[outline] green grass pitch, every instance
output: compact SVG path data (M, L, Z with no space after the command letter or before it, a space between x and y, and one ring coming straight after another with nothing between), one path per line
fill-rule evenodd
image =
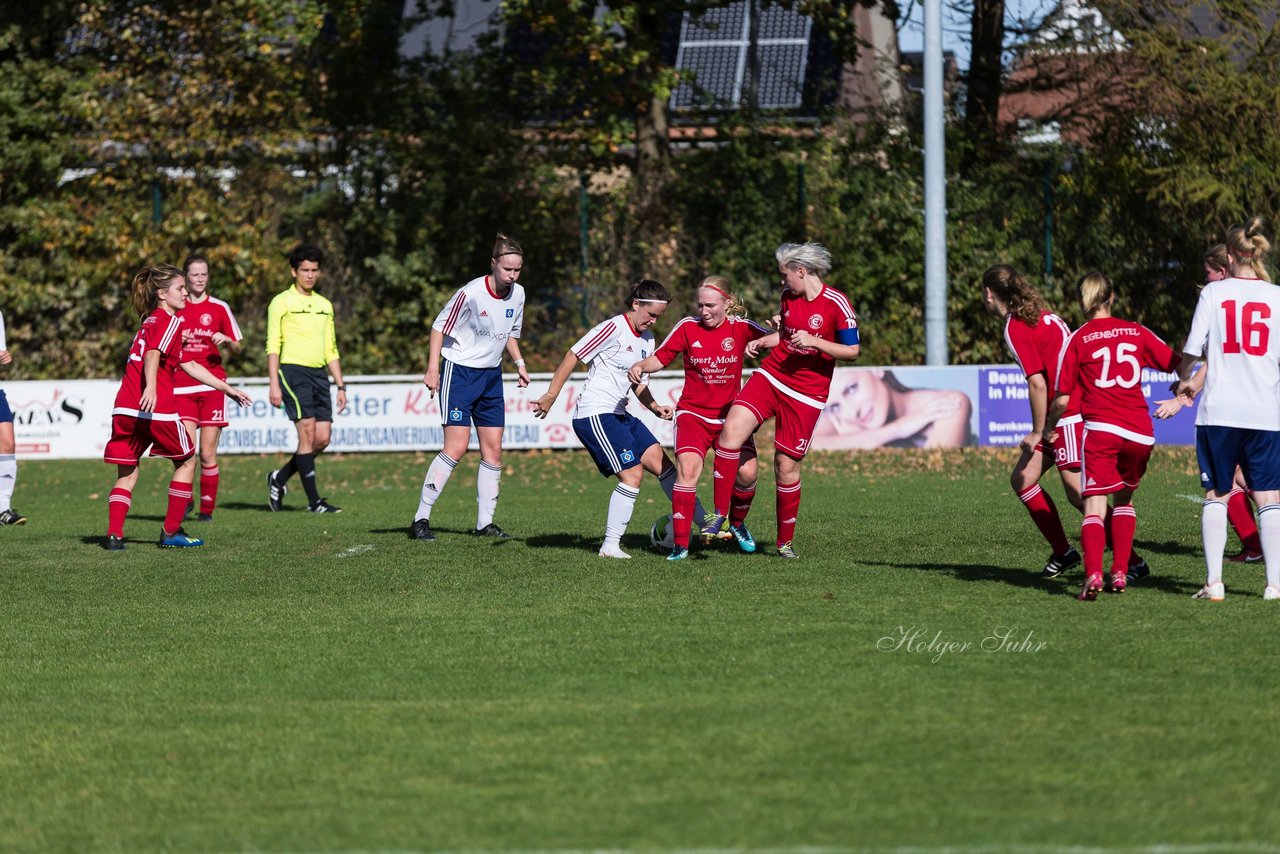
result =
M1010 452L970 451L815 454L806 464L796 562L773 559L772 475L765 475L751 520L762 554L703 548L675 565L647 548L649 524L669 508L652 478L645 482L627 540L631 562L596 557L611 482L599 477L583 453L508 453L497 521L518 538L505 544L473 539L475 453L461 463L433 515L439 541L424 545L407 537L428 455L321 457L321 491L345 511L336 517L305 514L296 491L278 515L266 511L263 478L279 458L223 457L221 505L213 525L186 525L208 544L189 553L156 548L169 465L145 463L122 554L100 549L113 470L97 462L21 463L16 503L30 524L0 530L0 851L280 851L806 849L893 851L1267 851L1280 845L1276 636L1280 605L1262 601L1263 567L1229 565L1224 604L1191 600L1203 577L1195 471L1191 449L1159 449L1138 496L1138 546L1156 572L1122 596L1075 602L1080 576L1044 583L1037 576L1048 552L1007 483ZM1079 519L1047 477L1074 542Z

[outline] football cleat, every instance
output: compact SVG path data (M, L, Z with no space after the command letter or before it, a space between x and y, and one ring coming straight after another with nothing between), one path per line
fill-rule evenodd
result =
M503 540L513 539L511 535L507 533L494 523L490 523L483 528L473 530L472 535L479 537L485 537Z
M1219 602L1224 600L1225 596L1225 588L1222 582L1211 584L1207 584L1194 594L1192 598L1197 599Z
M1067 570L1081 563L1081 557L1078 551L1073 547L1069 547L1067 551L1059 555L1051 555L1041 573L1042 578L1050 579L1058 577Z
M1123 593L1127 587L1127 572L1113 572L1106 588L1107 592L1112 593Z
M1143 558L1139 557L1137 561L1130 562L1127 571L1127 578L1134 580L1140 580L1149 576L1151 572L1150 564Z
M671 551L667 558L668 561L678 561L687 559L689 552L687 548L676 546Z
M629 559L632 557L629 554L621 550L620 546L602 546L598 553L600 557L624 559Z
M104 549L110 551L122 551L126 549L124 541L122 537L111 534L108 537Z
M198 522L207 523L211 523L213 520L212 514L208 513L198 513L196 520Z
M705 514L699 534L701 540L704 545L710 544L714 539L729 536L725 530L726 521L726 517L713 512Z
M309 507L309 512L316 513L338 513L342 512L340 508L328 503L326 499L321 498Z
M735 538L741 550L746 553L755 553L757 546L753 537L744 523L736 526L730 524L729 529Z
M1261 561L1263 558L1263 553L1250 551L1246 549L1242 549L1238 554L1225 557L1225 562L1240 563L1249 563Z
M1078 597L1079 601L1095 601L1099 592L1103 590L1103 579L1101 574L1093 574L1087 576Z
M268 473L268 505L273 512L282 510L282 499L288 492L287 485L277 483L276 478L280 471L276 470Z
M1269 601L1280 600L1280 587L1268 586L1264 589L1263 596L1264 600Z
M9 526L18 526L27 523L27 518L10 508L0 512L0 526L8 525Z
M409 534L412 539L427 542L433 542L436 538L430 527L429 520L424 518L415 520L409 530Z
M799 556L794 552L791 542L777 544L776 553L778 557L786 559L798 559Z
M203 540L191 537L180 527L176 532L170 534L163 531L160 539L158 545L165 548L191 548L204 546Z

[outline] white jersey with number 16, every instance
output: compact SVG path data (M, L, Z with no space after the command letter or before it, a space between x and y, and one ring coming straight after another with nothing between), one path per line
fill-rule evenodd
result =
M1249 429L1280 430L1280 287L1258 279L1228 278L1207 285L1201 293L1184 350L1187 355L1206 358L1208 372L1206 385L1202 394L1196 424L1203 426L1227 426Z

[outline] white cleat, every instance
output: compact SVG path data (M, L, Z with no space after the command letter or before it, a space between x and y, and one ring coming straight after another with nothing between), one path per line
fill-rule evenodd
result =
M1262 599L1270 601L1275 600L1280 600L1280 587L1268 586L1264 590Z
M1193 594L1193 598L1218 602L1223 601L1225 596L1224 584L1221 582L1211 584L1207 584L1199 591Z
M623 559L630 559L632 556L620 549L622 548L616 547L602 547L598 553L600 557Z

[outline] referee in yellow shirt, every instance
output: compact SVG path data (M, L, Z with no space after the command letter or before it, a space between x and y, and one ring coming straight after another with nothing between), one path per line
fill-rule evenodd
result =
M273 406L282 407L296 426L298 438L297 449L286 465L268 475L268 503L272 511L280 510L290 477L297 471L307 495L309 510L316 513L335 513L341 510L320 497L316 482L315 459L330 443L333 413L326 367L336 386L338 413L346 409L347 401L336 341L333 305L329 300L314 291L320 275L324 254L318 247L305 244L296 247L288 257L294 285L273 298L268 308L266 348L269 380L269 401Z

